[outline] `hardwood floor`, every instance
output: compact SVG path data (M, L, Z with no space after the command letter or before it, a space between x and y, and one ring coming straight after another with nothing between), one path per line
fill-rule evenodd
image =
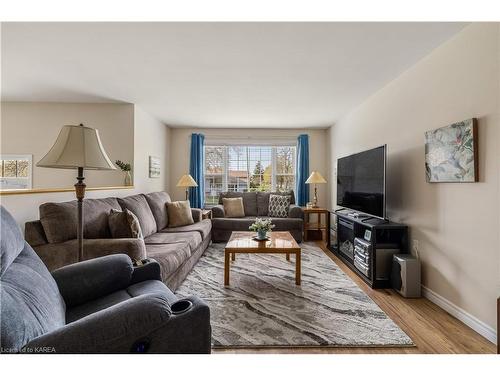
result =
M320 243L318 242L327 255L350 277L354 280L359 287L379 305L382 310L412 338L417 347L405 348L303 348L294 347L286 348L213 349L213 353L267 353L271 354L316 353L326 354L331 353L387 354L410 353L414 354L423 353L441 353L445 354L462 353L496 353L496 346L455 318L425 298L413 299L405 299L391 289L382 289L374 290L370 288L354 273Z

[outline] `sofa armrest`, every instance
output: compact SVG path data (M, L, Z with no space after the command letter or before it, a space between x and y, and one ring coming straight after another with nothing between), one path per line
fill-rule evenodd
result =
M51 348L56 353L129 353L140 348L142 338L146 347L148 345L146 337L156 330L161 329L169 322L171 315L170 306L165 296L155 293L136 297L82 318L53 331L38 337L28 343L21 351L30 353L38 348ZM175 341L178 337L170 337L170 340Z
M221 218L225 217L225 212L223 206L224 205L216 205L211 207L212 212L212 216L215 218Z
M298 218L303 219L304 217L304 215L302 207L295 205L290 205L289 212L289 218Z
M130 283L133 284L148 280L157 280L161 281L161 269L159 264L156 260L152 259L147 259L145 264L138 266L134 265L131 281Z
M32 247L47 244L48 242L46 238L44 230L40 220L25 222L25 239Z
M30 341L21 351L26 352L34 352L37 348L41 349L48 348L57 353L127 353L136 352L159 353L211 353L211 338L210 311L205 302L194 296L183 298L192 304L188 311L178 314L173 313L175 305L170 306L165 296L160 293L154 293L136 297L90 315Z
M76 306L130 286L133 270L133 266L129 257L124 254L116 254L76 263L60 268L52 273L61 294L65 302L68 307Z
M197 208L191 208L192 215L194 222L200 222L202 219L202 210Z

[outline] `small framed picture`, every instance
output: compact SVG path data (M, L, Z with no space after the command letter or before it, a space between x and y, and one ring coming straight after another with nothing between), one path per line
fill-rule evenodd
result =
M160 163L160 158L153 156L149 156L149 177L152 178L159 178L160 176L160 172L161 168Z
M369 230L365 230L364 237L364 238L366 241L370 241L371 239L371 231Z

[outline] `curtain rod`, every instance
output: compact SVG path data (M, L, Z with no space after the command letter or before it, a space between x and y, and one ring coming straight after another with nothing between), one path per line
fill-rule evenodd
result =
M261 136L229 136L226 134L212 134L208 135L205 135L205 138L222 138L231 140L232 139L242 139L246 140L261 139L267 139L272 138L272 139L293 140L297 140L297 136L269 136L265 135Z

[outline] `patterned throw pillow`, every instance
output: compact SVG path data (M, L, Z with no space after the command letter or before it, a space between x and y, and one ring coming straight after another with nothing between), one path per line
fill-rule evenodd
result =
M269 200L269 217L279 217L284 218L288 217L290 204L290 195L275 195L271 194Z
M139 221L135 214L126 208L122 211L112 209L108 217L108 223L110 230L112 238L143 238L143 237Z

